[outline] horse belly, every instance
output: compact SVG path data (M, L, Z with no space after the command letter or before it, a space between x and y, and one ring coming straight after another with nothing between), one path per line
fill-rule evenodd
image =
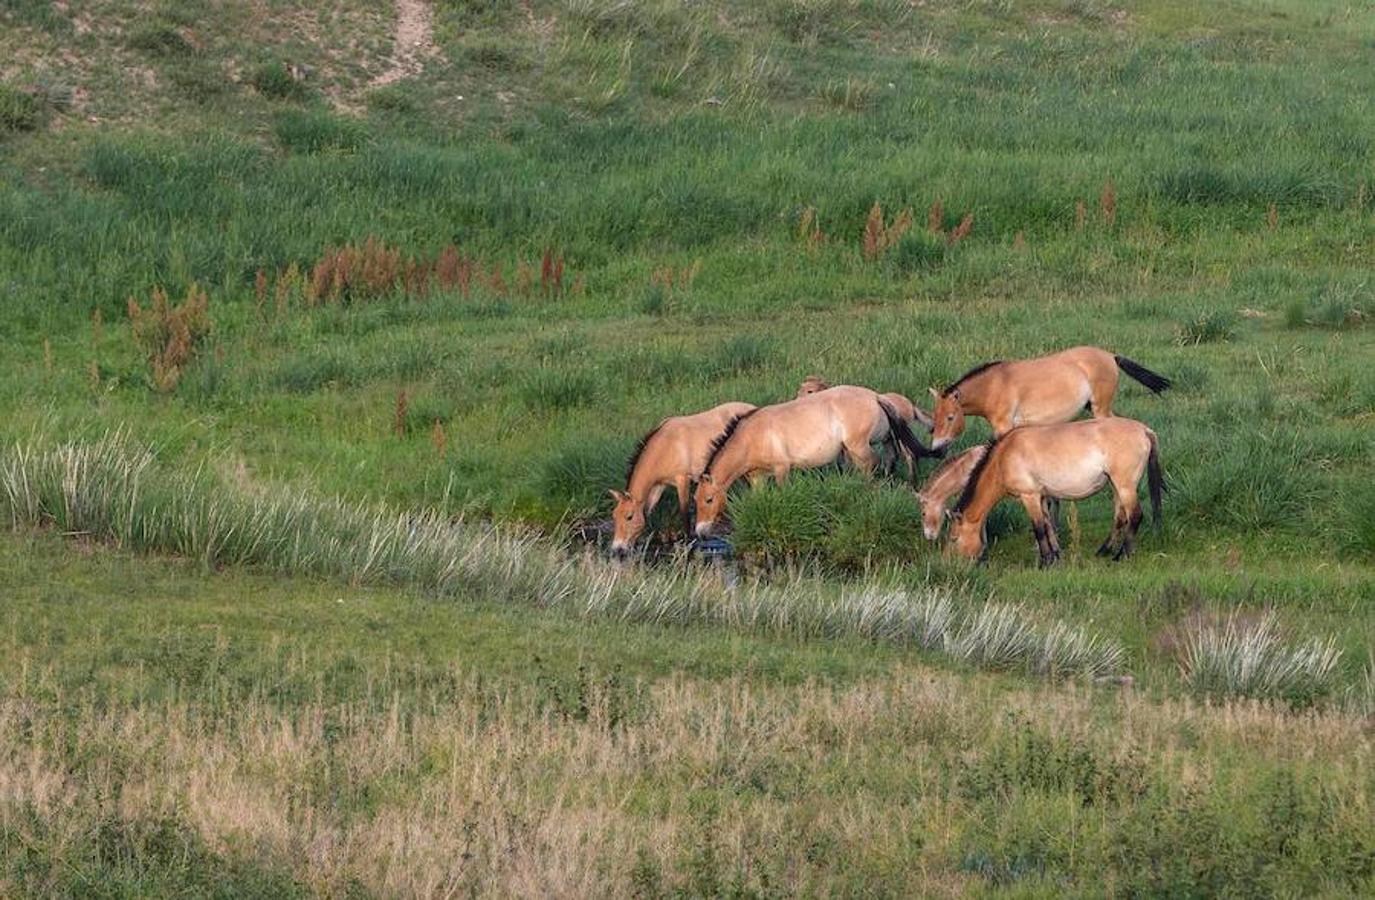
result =
M1068 461L1062 460L1056 465L1048 467L1040 473L1042 492L1056 498L1075 500L1090 496L1100 491L1107 481L1107 476L1104 463L1099 454L1095 453L1078 459Z
M1086 379L1080 379L1079 383L1071 390L1039 391L1019 404L1014 417L1014 425L1041 425L1056 424L1072 420L1089 404L1091 397L1091 387Z
M792 435L778 451L782 461L796 468L809 468L823 466L832 462L839 456L843 446L842 442L823 428L798 435Z

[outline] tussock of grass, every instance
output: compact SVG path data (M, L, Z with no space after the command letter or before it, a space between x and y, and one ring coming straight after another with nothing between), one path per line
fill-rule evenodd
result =
M4 509L13 526L46 526L143 551L171 552L203 561L207 566L244 565L299 575L336 578L355 584L399 584L444 597L475 596L498 602L566 609L578 614L657 623L723 625L748 631L804 637L854 636L913 645L947 653L976 666L1061 674L1101 675L1119 671L1125 659L1120 646L1057 623L1047 628L1013 605L973 607L957 616L951 611L969 601L944 588L880 591L871 588L835 591L814 580L726 589L709 572L626 572L614 567L574 561L543 540L527 534L449 519L430 511L404 512L316 497L304 492L256 491L213 482L206 473L180 474L159 469L151 455L114 435L91 443L70 443L51 448L20 444L0 457Z
M36 130L42 123L44 111L43 106L37 96L30 92L23 91L8 84L0 83L0 134L7 132L23 132Z
M1298 646L1291 645L1282 638L1273 612L1256 618L1246 618L1234 613L1221 623L1204 623L1186 631L1179 652L1179 663L1183 679L1190 688L1200 694L1278 699L1298 705L1308 705L1330 694L1336 683L1341 652L1331 639L1310 641Z

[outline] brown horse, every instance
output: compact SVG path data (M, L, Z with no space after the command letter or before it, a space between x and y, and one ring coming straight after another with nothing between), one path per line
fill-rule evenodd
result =
M913 422L918 422L929 431L933 428L933 419L905 395L893 392L878 394L881 398L887 401L909 425ZM796 396L799 398L822 391L831 389L832 385L819 377L812 375L805 378L800 385Z
M1142 474L1147 472L1154 521L1159 527L1163 477L1160 466L1156 433L1140 422L1120 416L1051 425L1016 428L993 442L972 473L952 515L952 544L957 552L971 559L980 557L985 547L984 525L989 511L1006 496L1018 497L1030 516L1042 566L1052 565L1059 557L1059 544L1052 519L1045 512L1045 499L1080 499L1094 494L1110 481L1114 490L1115 506L1113 527L1097 554L1120 560L1131 554L1142 513L1137 491Z
M944 462L928 479L917 494L922 510L923 532L927 540L937 541L946 517L947 504L952 497L957 497L963 491L974 468L983 458L987 450L987 445L981 444L967 449L951 459Z
M770 475L781 484L793 468L815 468L835 461L843 451L866 477L871 474L877 460L871 444L883 440L891 433L918 459L931 453L919 442L891 404L866 387L840 386L808 396L759 409L733 419L716 439L695 493L697 535L710 536L724 510L728 488L741 477L749 477L753 484Z
M1126 358L1097 348L1084 346L1029 360L988 362L973 369L943 391L930 388L935 401L932 449L942 449L963 432L966 414L987 418L996 438L1021 425L1044 425L1070 421L1087 406L1095 419L1110 417L1120 373L1124 373L1157 394L1171 386L1170 380Z
M931 418L911 400L903 394L892 392L879 394L879 397L888 402L898 414L909 426L914 422L918 422L930 433L933 425ZM916 471L916 459L902 447L896 436L890 433L886 443L893 453L892 461L900 457L906 460L910 477L915 485ZM799 398L832 389L831 385L818 376L812 375L805 378L800 385L796 396ZM883 463L885 472L891 472L892 460Z
M629 461L627 469L627 486L624 492L613 489L609 492L615 500L612 551L618 558L624 558L646 526L647 517L657 505L666 487L675 487L686 533L692 526L689 503L691 483L704 470L715 437L723 431L731 421L754 410L754 405L740 402L729 402L697 414L666 418L640 440Z

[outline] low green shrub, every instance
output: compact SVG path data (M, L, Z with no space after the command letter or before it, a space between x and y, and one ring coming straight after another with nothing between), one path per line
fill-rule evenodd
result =
M249 76L249 82L259 93L268 98L280 100L304 100L309 94L304 84L295 78L284 63L275 60L258 65Z
M358 120L317 109L313 110L286 110L278 116L275 126L275 133L280 143L290 151L300 153L318 153L326 151L353 151L362 146L368 138L367 127Z
M45 109L39 98L32 93L19 89L8 84L0 83L0 134L7 132L24 132L36 130L43 122Z

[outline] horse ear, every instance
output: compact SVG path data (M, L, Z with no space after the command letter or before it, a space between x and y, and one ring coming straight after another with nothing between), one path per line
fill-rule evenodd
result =
M609 489L608 492L616 502L621 502L628 497L627 495L620 491L615 489Z
M713 482L713 477L708 473L703 473L699 478L699 483L711 484L715 482Z
M929 391L933 399L939 402L941 395L937 389L933 386L929 387Z

